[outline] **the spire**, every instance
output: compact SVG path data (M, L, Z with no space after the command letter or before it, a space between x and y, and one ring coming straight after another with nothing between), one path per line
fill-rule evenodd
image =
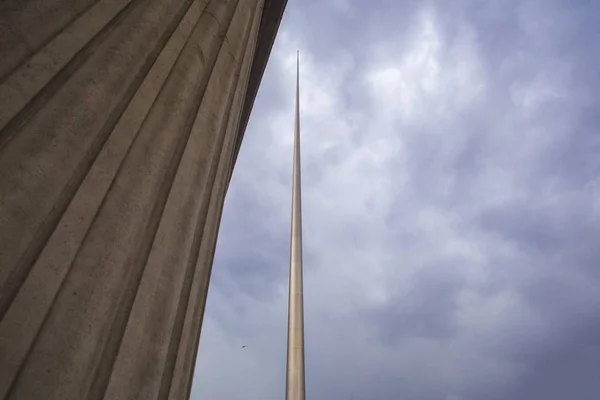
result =
M286 400L305 400L304 336L303 297L302 233L301 200L300 138L299 91L299 50L297 56L296 81L296 96L294 138L293 175L292 206L290 257L289 301L288 316L288 340L286 386Z

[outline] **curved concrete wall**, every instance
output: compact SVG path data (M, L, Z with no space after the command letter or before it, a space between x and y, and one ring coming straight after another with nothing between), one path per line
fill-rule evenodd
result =
M0 10L0 399L187 399L189 395L224 196L251 106L286 2L265 0L4 0Z

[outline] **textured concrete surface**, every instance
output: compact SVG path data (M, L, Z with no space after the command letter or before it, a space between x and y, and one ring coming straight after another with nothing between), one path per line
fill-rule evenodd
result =
M188 399L224 198L244 130L286 1L266 0L6 0L0 6L0 399Z

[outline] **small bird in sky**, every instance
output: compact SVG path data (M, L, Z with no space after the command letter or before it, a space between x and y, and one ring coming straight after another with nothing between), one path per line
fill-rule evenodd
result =
M247 347L248 346L245 345L241 346L241 349L243 349Z

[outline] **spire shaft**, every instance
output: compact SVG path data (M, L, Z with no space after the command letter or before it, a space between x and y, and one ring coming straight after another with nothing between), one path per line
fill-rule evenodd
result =
M299 51L297 57L296 82L296 94L294 138L293 175L292 206L290 261L288 325L287 372L286 381L286 400L305 400L304 336L303 299L302 233L301 204L300 140L299 91Z

